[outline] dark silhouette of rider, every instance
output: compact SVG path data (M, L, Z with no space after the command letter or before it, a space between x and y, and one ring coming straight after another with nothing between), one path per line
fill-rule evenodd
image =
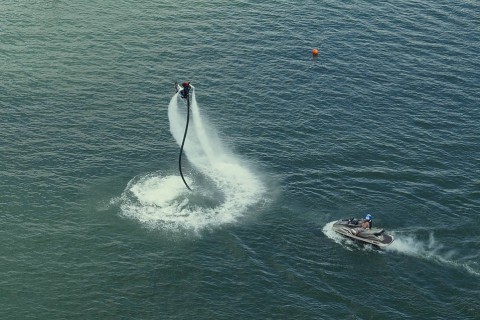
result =
M187 99L189 94L189 91L191 87L189 82L187 81L186 81L182 84L183 90L182 88L181 94L184 99Z

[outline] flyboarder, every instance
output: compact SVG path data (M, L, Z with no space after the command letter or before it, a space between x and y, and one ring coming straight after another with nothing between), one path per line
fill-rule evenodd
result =
M186 82L183 82L181 87L179 86L177 82L175 82L175 86L176 92L180 91L180 94L183 99L187 99L189 94L189 91L191 87L189 82L188 81L184 81Z

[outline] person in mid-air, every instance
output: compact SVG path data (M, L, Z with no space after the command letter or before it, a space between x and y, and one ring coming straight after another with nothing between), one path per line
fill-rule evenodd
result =
M189 91L191 87L189 82L187 81L185 82L183 82L181 87L177 84L179 83L178 82L174 82L176 83L174 84L176 92L180 92L181 97L184 99L188 98ZM181 89L179 88L183 88Z
M187 99L188 97L189 92L190 88L190 83L187 81L185 81L182 85L183 88L181 92L182 98Z
M362 223L362 227L368 230L369 229L371 229L373 224L372 219L373 221L373 216L371 214L367 214L363 220Z

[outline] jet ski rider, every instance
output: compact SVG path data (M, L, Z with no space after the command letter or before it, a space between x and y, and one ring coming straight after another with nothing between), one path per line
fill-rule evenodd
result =
M373 216L371 214L367 214L363 220L362 223L362 227L368 230L369 229L371 229L373 224L372 219L373 221Z

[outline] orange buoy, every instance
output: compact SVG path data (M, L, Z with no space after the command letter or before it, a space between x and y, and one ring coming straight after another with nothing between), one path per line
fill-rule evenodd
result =
M314 48L312 51L312 53L315 57L316 56L318 55L318 49Z

